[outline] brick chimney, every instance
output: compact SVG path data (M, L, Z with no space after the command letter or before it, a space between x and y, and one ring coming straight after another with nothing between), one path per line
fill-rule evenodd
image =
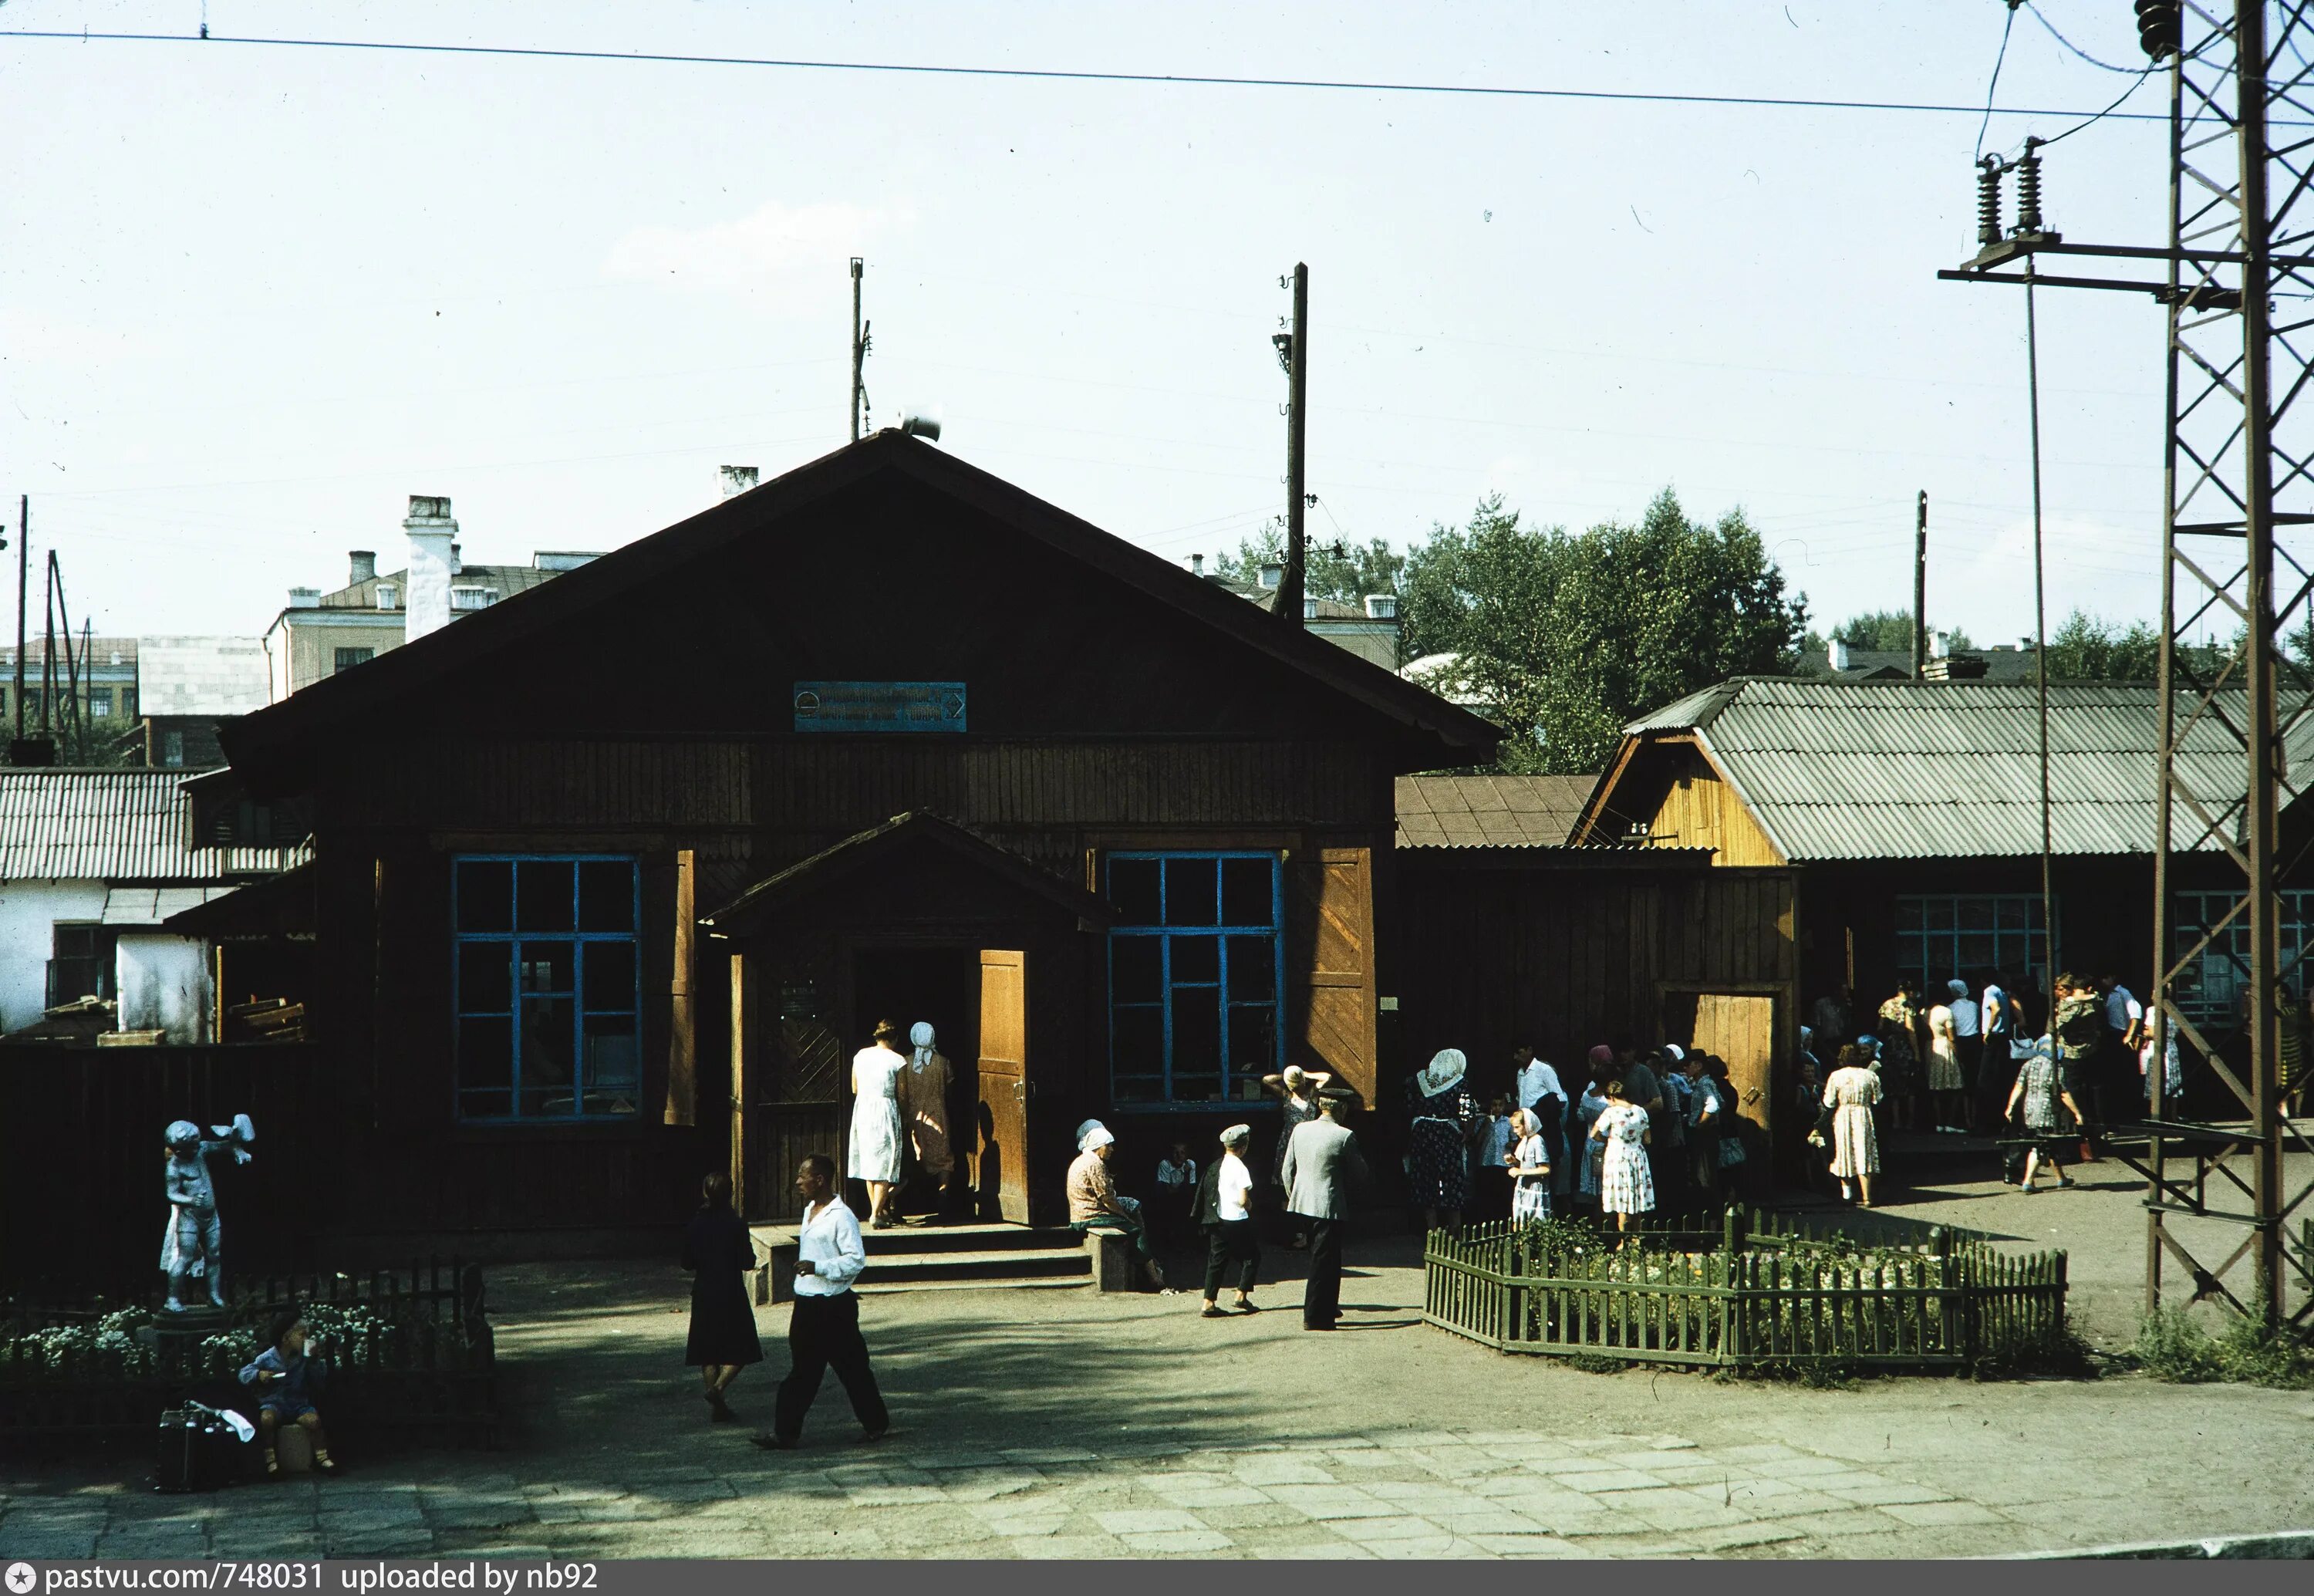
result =
M375 551L367 550L356 550L349 552L349 585L357 585L373 579L376 574Z
M411 496L405 526L409 546L404 641L412 641L447 624L452 617L451 582L458 569L454 542L458 533L448 497Z

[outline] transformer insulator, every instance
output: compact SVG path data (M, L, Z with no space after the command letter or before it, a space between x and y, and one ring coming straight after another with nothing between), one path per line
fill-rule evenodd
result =
M1988 247L2000 242L2002 235L2000 218L2000 181L2003 167L1999 156L1988 156L1980 166L1978 175L1979 242Z
M2036 234L2044 230L2041 203L2041 160L2029 146L2018 164L2018 231L2027 234Z

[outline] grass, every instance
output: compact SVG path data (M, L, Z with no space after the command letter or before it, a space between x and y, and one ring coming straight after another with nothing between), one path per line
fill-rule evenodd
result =
M2161 1308L2142 1318L2134 1352L2138 1364L2158 1379L2176 1384L2237 1383L2286 1389L2314 1389L2314 1349L2286 1333L2269 1329L2260 1313L2235 1316L2214 1336L2181 1309Z

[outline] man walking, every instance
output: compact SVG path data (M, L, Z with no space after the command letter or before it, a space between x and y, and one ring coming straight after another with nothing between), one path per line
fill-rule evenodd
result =
M879 1393L859 1325L858 1297L851 1287L865 1265L864 1244L857 1219L833 1190L836 1166L826 1155L810 1154L801 1163L795 1185L806 1205L798 1232L799 1249L790 1334L792 1369L778 1389L773 1433L751 1437L756 1446L790 1451L798 1444L804 1419L830 1367L834 1369L863 1429L865 1441L878 1441L890 1429L890 1418Z
M1321 1092L1319 1101L1320 1115L1297 1126L1287 1142L1282 1172L1290 1212L1310 1222L1309 1264L1303 1309L1305 1331L1333 1331L1341 1314L1339 1296L1344 1225L1350 1212L1353 1195L1367 1179L1367 1168L1352 1133L1338 1123L1345 1094Z

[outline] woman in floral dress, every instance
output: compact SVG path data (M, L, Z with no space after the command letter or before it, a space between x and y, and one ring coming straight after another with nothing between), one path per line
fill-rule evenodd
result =
M1923 1021L1916 991L1906 982L1879 1008L1877 1035L1880 1045L1878 1064L1881 1089L1889 1106L1895 1129L1912 1129L1913 1103L1921 1085L1920 1057L1922 1051Z
M1604 1143L1599 1182L1602 1212L1615 1214L1618 1231L1627 1230L1630 1216L1655 1209L1656 1195L1645 1150L1648 1136L1647 1112L1626 1100L1623 1082L1615 1079L1603 1088L1607 1105L1592 1128L1591 1137Z
M1853 1044L1841 1050L1840 1065L1826 1080L1822 1104L1833 1111L1833 1156L1830 1172L1841 1181L1843 1197L1854 1196L1854 1183L1861 1183L1863 1206L1872 1207L1872 1181L1881 1167L1872 1109L1883 1100L1882 1078L1872 1070L1870 1050Z
M1462 1051L1449 1048L1436 1054L1427 1067L1408 1081L1408 1104L1411 1119L1408 1160L1413 1204L1425 1210L1426 1229L1457 1229L1469 1195L1468 1149L1479 1117L1479 1105L1463 1085L1468 1063Z

